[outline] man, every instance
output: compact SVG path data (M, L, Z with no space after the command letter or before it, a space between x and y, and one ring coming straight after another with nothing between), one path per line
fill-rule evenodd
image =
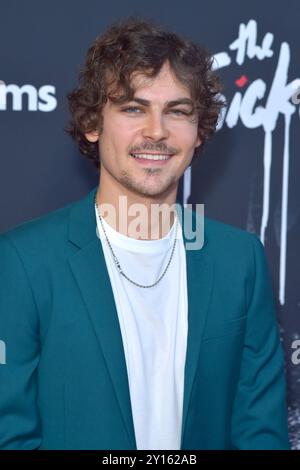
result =
M280 345L269 275L262 245L256 235L205 218L203 243L196 249L191 248L184 228L189 210L170 210L154 218L150 211L155 207L175 208L179 179L214 131L222 104L219 81L211 69L212 59L201 47L144 21L130 19L113 26L90 47L78 88L68 95L72 119L68 131L78 143L81 151L101 169L99 184L85 198L40 218L15 227L1 236L0 331L6 350L6 363L1 365L0 422L0 448L7 449L288 449L283 352ZM134 223L137 208L141 214L139 227ZM201 215L193 211L193 223L201 219ZM197 224L196 239L201 230Z

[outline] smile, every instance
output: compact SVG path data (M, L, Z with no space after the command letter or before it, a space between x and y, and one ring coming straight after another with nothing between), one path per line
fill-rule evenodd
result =
M150 160L154 161L163 160L169 160L172 156L173 155L159 154L130 154L135 158L145 160Z

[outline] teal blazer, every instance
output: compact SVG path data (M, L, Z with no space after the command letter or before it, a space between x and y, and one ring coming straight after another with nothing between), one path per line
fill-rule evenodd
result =
M97 236L94 206L95 187L86 197L41 217L19 225L0 235L0 337L2 348L0 371L0 449L136 449L136 444L125 358L116 308L100 240ZM181 449L289 449L286 407L286 390L283 353L279 339L274 300L263 246L256 236L245 231L205 218L204 246L199 250L186 250L188 293L188 337L185 373Z

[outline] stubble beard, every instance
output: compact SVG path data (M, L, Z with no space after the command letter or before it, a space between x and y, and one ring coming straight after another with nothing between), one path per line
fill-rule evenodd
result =
M151 182L149 185L147 180L152 178L152 175L159 174L161 173L161 170L156 168L145 168L144 170L146 175L144 181L139 182L126 171L122 170L120 177L120 183L129 190L140 196L161 197L168 194L174 187L178 182L175 175L170 175L160 186L157 184L152 185Z

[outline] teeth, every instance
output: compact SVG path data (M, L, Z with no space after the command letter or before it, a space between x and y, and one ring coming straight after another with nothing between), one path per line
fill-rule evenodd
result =
M146 159L151 160L166 160L170 158L170 155L158 155L140 154L132 154L133 157L138 158Z

